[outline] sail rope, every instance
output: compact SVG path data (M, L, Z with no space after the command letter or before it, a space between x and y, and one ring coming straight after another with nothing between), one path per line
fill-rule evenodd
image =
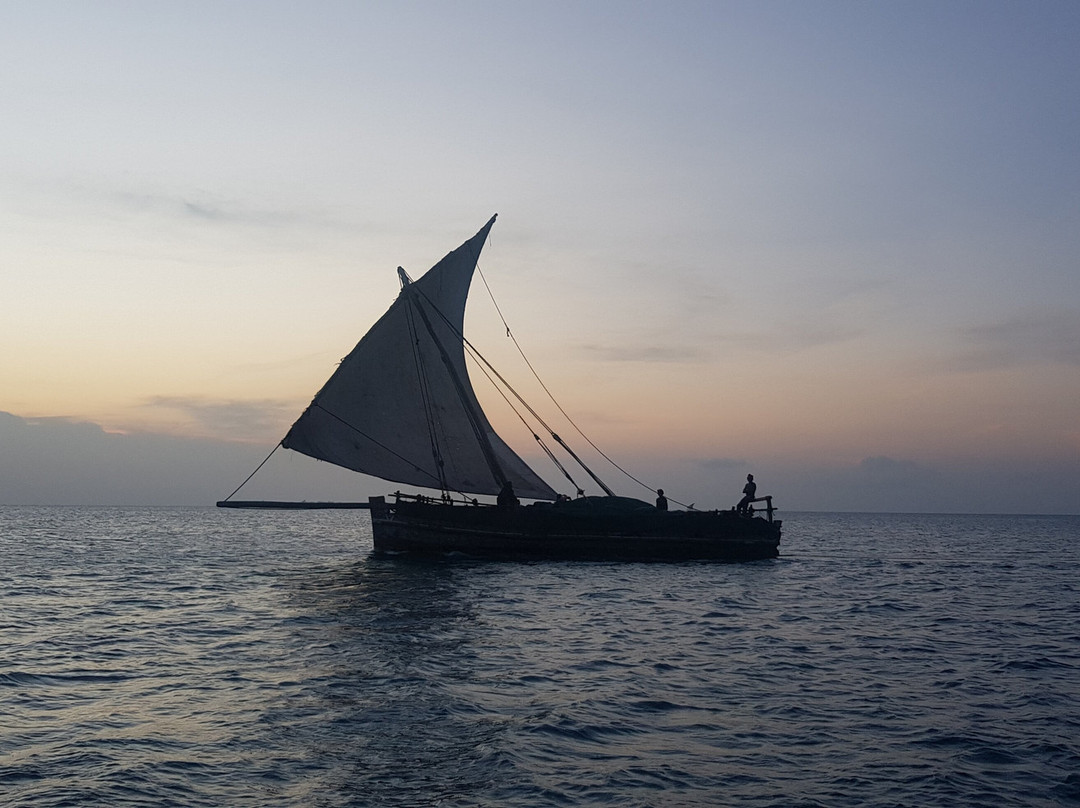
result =
M517 391L479 351L468 339L461 335L463 343L475 360L481 363L498 379L500 384L516 398L519 402L566 452L572 457L598 486L609 496L615 496L613 492L566 443L551 427L543 418Z
M414 471L432 478L436 483L441 481L429 471L372 437L343 418L327 409L314 400L308 409L315 407L344 426L411 467ZM261 469L270 459L276 451L284 446L284 439L277 443L271 451L241 483L241 484L222 501L228 501L240 491ZM462 491L453 491L467 501L468 498ZM441 489L445 492L449 490L444 484Z
M602 457L618 470L630 479L655 494L657 490L639 479L621 466L610 457L587 436L556 399L541 378L519 344L505 319L479 264L475 267L481 278L508 337L513 343L516 349L535 379L554 405L583 439Z
M414 461L407 458L372 437L344 419L317 403L310 405L315 406L330 417L335 419L344 426L410 466L417 472L425 475L440 483L438 478L429 471L418 465ZM459 496L465 502L472 502L469 496L463 491L456 489L450 489L441 483L441 491L445 494L451 491Z
M469 356L486 376L494 389L498 392L510 409L519 419L549 459L570 483L579 496L583 496L584 492L580 485L576 482L562 463L532 427L506 394L502 387L497 383L485 365L486 361L470 346Z
M280 440L270 452L233 492L228 495L223 501L228 501L246 485L254 476L269 460L272 455L282 446L282 442Z
M486 366L504 388L509 391L532 416L550 435L581 467L598 486L609 496L616 495L563 440L547 423L542 417L517 391L442 312L430 300L421 290L417 290L431 306L443 321L462 342L476 360Z
M430 477L437 482L439 481L437 477L411 460L407 458L375 439L344 419L314 401L311 406L316 407L330 417L336 420L347 428L355 432L359 435L413 468L413 470Z
M409 301L421 319L430 337L432 345L437 349L442 360L448 376L456 391L464 414L472 429L478 445L496 483L501 487L507 483L508 479L496 456L481 416L476 412L467 387L467 380L463 382L455 368L454 363L436 332L434 327L423 306L419 305L419 298L425 300L431 308L451 329L454 334L460 337L460 332L420 289L410 285L408 292L412 295Z

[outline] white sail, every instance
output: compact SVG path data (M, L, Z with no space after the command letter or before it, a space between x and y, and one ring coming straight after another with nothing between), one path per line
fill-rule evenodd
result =
M465 305L474 269L495 216L473 237L414 282L405 284L398 298L342 362L283 440L282 446L337 465L395 482L473 494L496 494L507 479L520 497L555 500L555 492L526 465L494 432L476 399L466 369L462 334Z

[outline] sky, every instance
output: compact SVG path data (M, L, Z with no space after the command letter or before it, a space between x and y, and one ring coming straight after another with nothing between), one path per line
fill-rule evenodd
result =
M1080 49L1080 5L1073 2L656 1L500 2L17 2L0 0L0 504L209 504L228 495L271 451L341 359L398 294L397 266L417 276L499 214L479 267L513 333L548 388L588 438L637 479L687 505L731 507L748 472L786 510L1080 513ZM278 449L239 498L357 499L396 488ZM478 277L466 317L466 335L512 380L537 393ZM545 478L563 488L513 414L475 382L494 426ZM617 493L651 499L650 491L605 464L579 439L581 454Z

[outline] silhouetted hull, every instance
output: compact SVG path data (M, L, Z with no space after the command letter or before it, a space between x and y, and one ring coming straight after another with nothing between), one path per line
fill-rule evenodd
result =
M371 506L366 502L312 501L276 501L254 500L223 500L216 503L218 508L247 509L292 510L335 509L360 509L367 510Z
M558 504L544 503L508 509L492 507L410 502L384 503L380 497L370 500L375 552L391 554L402 553L418 556L443 556L455 554L487 559L526 560L665 561L697 560L746 561L778 557L781 522L727 512L661 512L641 501L610 497L591 497Z

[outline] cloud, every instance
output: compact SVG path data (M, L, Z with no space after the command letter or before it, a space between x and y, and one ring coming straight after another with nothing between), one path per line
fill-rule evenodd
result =
M971 498L969 487L957 485L959 477L945 469L887 456L869 456L854 464L838 467L809 464L788 465L774 461L755 464L755 475L760 485L776 496L777 505L786 509L844 512L966 512L978 510Z
M726 289L697 278L671 283L669 273L663 276L666 288L653 278L648 286L635 281L636 294L644 294L650 303L647 308L628 309L625 316L633 328L610 333L609 341L582 343L575 349L587 358L601 361L657 363L705 363L727 359L734 353L770 356L798 354L812 349L857 341L866 335L871 316L863 311L863 298L880 289L882 285L842 286L838 282L829 294L807 292L802 298L821 298L809 306L815 314L807 317L807 305L799 305L794 311L789 304L759 305L757 300L740 300ZM633 298L640 308L640 298Z
M579 351L590 358L600 361L660 363L700 362L709 358L709 352L697 345L655 344L639 344L604 345L593 343L579 345Z
M18 197L22 211L40 218L67 218L75 214L81 219L88 217L114 219L118 217L145 216L194 225L227 225L245 228L272 229L305 228L356 230L356 223L346 224L323 211L298 207L269 207L238 198L195 188L172 189L134 181L125 184L97 178L24 179Z
M185 438L149 433L121 434L107 432L95 423L66 418L24 418L0 410L0 504L15 505L210 505L232 492L265 458L268 447L221 440ZM281 449L242 492L243 499L289 499L356 500L364 477ZM385 485L377 482L369 491L380 494Z
M184 200L183 205L184 209L193 216L197 218L213 221L230 221L238 219L236 213L228 213L223 211L219 208Z
M931 465L885 456L870 456L853 465L839 468L791 467L774 467L763 470L762 476L784 507L794 510L935 513L1027 513L1080 514L1080 467L1073 461L1029 461L1004 459L994 462L943 463Z
M712 472L743 469L749 467L749 461L739 458L711 458L699 461L699 465L703 468Z
M143 403L142 408L153 411L170 413L180 416L202 436L229 440L266 442L269 436L275 435L280 438L289 419L298 415L295 402L274 399L252 400L215 400L198 397L166 396L156 396Z
M926 473L927 469L914 462L898 460L885 456L866 457L860 462L858 467L860 472L877 481L910 481Z
M857 340L865 334L865 330L855 326L823 320L819 322L795 321L779 324L769 332L741 341L746 348L755 348L772 353L796 353L818 347L833 345Z
M132 212L154 214L195 222L262 228L279 228L295 226L329 226L338 224L323 215L299 209L266 208L252 205L238 199L229 199L213 193L188 191L183 193L151 190L139 191L128 189L110 190L106 188L91 188L86 192L99 200Z
M951 370L978 371L994 370L1032 363L1056 363L1080 368L1080 311L1056 307L1047 307L1017 314L1009 318L968 327L961 332L961 338L970 345L968 349L952 359L949 365Z
M209 505L231 493L266 457L268 446L204 438L183 438L151 433L109 434L97 424L66 418L23 418L0 410L0 505ZM1080 467L1073 461L1050 464L997 463L964 467L929 466L893 457L871 456L852 466L837 469L808 465L797 468L768 462L752 463L763 492L777 496L776 503L785 510L986 513L1080 513ZM327 500L352 501L387 492L389 484L279 449L237 496L243 499ZM727 496L734 505L749 461L729 456L675 462L640 458L634 467L650 468L670 495L713 505Z
M254 448L153 435L123 435L107 433L97 424L65 418L25 418L0 412L0 503L17 505L52 504L90 505L211 503L231 479L241 480L257 452Z

